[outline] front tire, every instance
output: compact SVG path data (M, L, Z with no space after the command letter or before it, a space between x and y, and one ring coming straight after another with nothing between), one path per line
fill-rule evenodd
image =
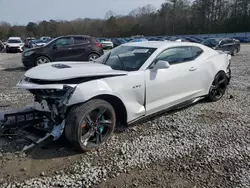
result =
M228 79L225 73L223 72L219 72L215 77L209 91L208 98L207 96L208 101L213 102L215 102L221 99L225 93L227 88L228 83Z
M93 99L83 104L73 107L70 111L66 119L65 134L66 138L76 147L76 149L82 152L93 150L99 147L109 139L113 134L116 123L116 114L114 109L111 104L103 100L97 99Z
M45 56L39 56L35 61L35 66L36 66L44 64L51 62L49 58Z

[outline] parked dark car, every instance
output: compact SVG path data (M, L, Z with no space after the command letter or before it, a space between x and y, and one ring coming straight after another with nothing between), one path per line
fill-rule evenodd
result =
M111 41L113 43L114 47L120 46L122 44L126 43L127 41L123 39L116 38L112 38Z
M22 61L25 67L33 67L42 64L57 61L92 61L104 54L101 44L94 37L83 35L71 35L67 36L62 36L55 39L43 46L38 48L28 49L23 52L22 57Z
M229 53L233 56L237 54L240 50L241 47L240 42L239 40L226 38L209 38L205 40L200 44L202 44L211 48L216 49L214 50L219 50L224 51Z
M35 38L33 37L27 37L24 41L24 47L27 48L28 48L28 45L30 41L35 40Z

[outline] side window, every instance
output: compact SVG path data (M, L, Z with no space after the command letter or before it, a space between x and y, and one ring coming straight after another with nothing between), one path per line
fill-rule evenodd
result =
M55 44L59 47L61 47L68 46L73 44L73 42L72 38L68 37L64 37L66 38L61 38L57 40Z
M88 40L86 38L80 37L74 37L74 44L81 44L88 43Z
M190 47L175 47L166 50L159 55L156 59L157 61L160 60L168 61L170 65L171 64L175 64L184 62L189 61L191 61L193 59L191 49Z
M231 44L234 44L235 41L231 39L230 39L227 41Z
M230 41L226 39L225 39L221 41L221 45L225 45L230 43Z
M191 50L193 59L197 58L199 56L203 53L203 50L201 48L193 46L192 48L191 46Z

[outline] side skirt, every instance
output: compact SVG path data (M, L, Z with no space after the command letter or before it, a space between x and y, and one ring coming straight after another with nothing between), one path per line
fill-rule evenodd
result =
M179 110L189 106L205 98L207 96L202 96L197 98L191 99L189 100L173 106L169 108L162 110L153 114L145 115L138 118L127 123L129 125L133 124L138 123L145 120L145 119L156 116L156 115L160 115L160 114L175 110Z

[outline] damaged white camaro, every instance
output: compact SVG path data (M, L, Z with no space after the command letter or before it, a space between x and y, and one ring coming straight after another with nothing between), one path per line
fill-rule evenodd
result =
M194 43L164 42L150 42L130 43L124 44L114 49L101 57L94 62L58 62L41 65L28 70L17 85L20 88L28 90L34 95L35 109L37 113L42 113L47 119L42 128L47 130L47 136L52 135L56 140L64 132L68 140L77 148L81 151L88 151L96 148L109 139L113 132L116 124L130 124L136 121L154 114L163 110L167 110L182 107L195 102L205 97L210 101L216 101L220 99L225 92L231 76L230 66L231 56L227 54L218 52L212 49L202 45Z

